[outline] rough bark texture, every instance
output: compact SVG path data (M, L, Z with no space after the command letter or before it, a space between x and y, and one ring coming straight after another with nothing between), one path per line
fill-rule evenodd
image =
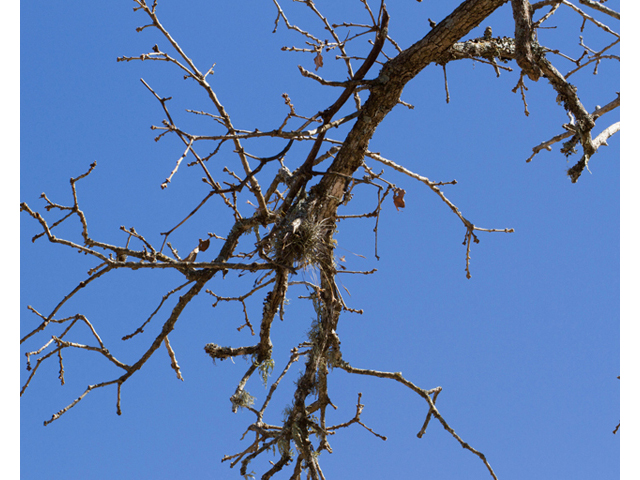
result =
M327 200L323 203L321 216L327 217L333 216L342 197L349 178L361 165L371 139L377 127L391 110L397 105L405 85L431 63L437 63L448 49L477 26L495 10L508 0L467 0L433 28L426 36L385 64L378 77L380 84L371 88L369 97L362 109L354 126L349 133L335 160L328 171L342 175L327 175L321 180L319 189Z
M535 62L532 50L532 45L536 45L535 36L535 32L532 25L532 18L533 10L528 0L511 0L515 25L516 60L522 71L532 80L537 82L542 72Z

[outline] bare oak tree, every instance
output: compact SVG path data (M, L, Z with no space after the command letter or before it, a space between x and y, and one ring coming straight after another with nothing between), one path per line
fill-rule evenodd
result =
M160 349L166 349L177 378L183 377L169 337L187 306L197 296L205 292L214 298L214 307L221 302L239 302L244 312L239 330L252 333L257 340L243 346L226 346L208 342L203 349L214 361L242 357L250 359L248 368L230 395L233 411L241 407L256 415L246 432L254 437L250 445L222 460L238 466L242 477L251 477L250 462L267 451L277 452L277 460L261 477L267 479L292 464L291 478L325 478L319 463L319 453L331 450L329 435L356 423L364 426L360 397L353 417L332 425L326 411L333 406L327 380L333 368L352 374L392 379L425 400L425 416L418 434L421 438L432 418L483 462L491 477L497 478L485 455L459 437L435 405L442 387L419 387L400 373L374 370L352 364L342 354L337 325L343 313L363 313L347 306L336 280L340 274L370 275L376 271L347 271L335 252L337 223L372 217L377 224L383 203L391 201L397 209L404 208L405 191L375 171L371 164L380 164L421 182L445 203L462 224L467 278L472 278L469 265L471 248L485 232L514 232L510 227L478 227L446 196L442 187L455 182L436 182L369 148L376 129L394 108L414 108L401 98L404 87L426 67L435 64L443 69L446 90L446 67L451 62L470 59L491 66L498 76L503 72L519 71L513 91L522 95L525 116L529 114L525 83L545 80L568 117L556 136L536 146L527 161L562 141L561 153L578 158L567 174L575 184L597 151L620 129L619 123L599 125L598 119L621 105L617 92L602 92L602 106L590 112L583 104L570 77L584 68L597 70L603 60L619 60L615 53L621 37L610 25L621 16L602 1L578 0L579 6L566 0L543 0L532 4L527 0L464 0L441 21L431 21L429 32L415 32L416 42L404 50L393 38L394 24L383 1L377 6L361 0L369 23L331 23L311 0L295 0L320 20L329 39L289 20L286 7L274 0L274 30L285 28L300 34L300 44L282 49L313 56L315 72L299 67L301 75L335 92L335 100L310 112L297 111L289 95L282 95L289 113L269 131L235 124L209 80L214 68L198 66L161 23L161 3L134 0L136 14L146 18L138 31L150 29L168 41L173 49L163 52L156 44L149 52L117 58L120 62L145 61L166 62L202 89L211 103L188 111L219 125L206 135L191 133L173 121L168 96L142 79L144 86L164 111L164 120L154 128L159 139L174 134L185 146L161 188L167 188L188 158L189 166L200 169L209 191L172 229L162 233L163 243L155 245L133 227L121 227L125 241L117 245L92 238L77 187L97 167L95 163L71 181L72 204L61 204L43 194L45 215L23 202L20 207L43 228L33 239L45 238L95 258L95 266L48 314L29 307L40 321L20 342L42 335L47 337L36 350L26 352L29 376L20 393L25 392L43 362L59 360L61 379L64 383L63 351L78 348L103 357L122 371L120 376L88 386L78 397L47 420L45 426L66 413L94 389L113 386L119 415L121 387ZM121 340L127 340L143 332L165 307L171 308L154 340L130 363L116 357L102 340L97 326L83 313L61 318L62 308L89 284L117 269L174 269L185 279L164 295L154 311ZM594 49L580 36L583 53L578 59L541 43L546 22L560 9L566 9L605 32L611 41ZM216 200L233 224L224 237L206 233L187 255L181 254L170 243L171 234L197 215L203 206ZM274 345L271 332L274 320L284 319L288 291L306 292L301 298L312 303L315 316L309 328L308 338L295 345ZM281 424L265 423L265 413L293 363L304 362L303 372L295 381L295 392ZM513 10L513 27L510 36L495 36L489 26L479 38L461 40L501 7ZM212 278L232 273L253 278L252 286L232 297L221 296L205 288ZM374 209L353 215L340 212L362 186L378 195ZM247 139L284 139L282 151L264 158L245 149ZM325 79L320 72L331 53L346 69L341 79ZM223 146L231 144L237 157L235 171L212 162ZM261 406L245 387L250 378L257 375L269 386ZM73 221L81 223L81 239L63 238L55 234L61 224ZM273 349L290 351L288 363L274 375ZM306 156L302 162L289 162L287 156L293 145L306 145ZM259 318L251 317L246 301L261 296L263 309ZM74 334L81 325L88 327L94 341L85 344L74 340ZM349 126L346 137L331 136L337 128ZM240 203L248 194L251 198L250 215ZM316 272L313 281L298 274L303 271ZM222 244L211 256L216 240Z

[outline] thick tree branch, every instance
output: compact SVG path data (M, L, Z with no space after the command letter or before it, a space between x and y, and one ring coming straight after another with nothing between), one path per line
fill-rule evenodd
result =
M516 61L526 75L533 81L537 81L541 74L540 68L536 65L533 52L532 51L535 40L535 32L532 25L532 17L533 11L528 0L511 0L515 25Z

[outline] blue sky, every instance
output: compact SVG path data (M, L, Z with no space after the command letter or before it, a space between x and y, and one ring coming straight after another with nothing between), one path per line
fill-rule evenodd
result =
M485 454L499 478L614 478L619 475L620 437L611 433L619 420L620 329L620 135L613 136L575 185L564 174L577 158L564 159L557 145L525 164L532 147L560 133L567 118L547 81L527 82L528 118L519 95L511 92L518 79L517 70L497 77L491 66L466 60L446 66L451 103L446 104L442 68L431 65L407 85L402 98L416 109L397 106L378 129L369 149L435 181L458 181L442 190L471 222L485 228L514 228L516 233L479 233L480 242L471 248L471 280L465 278L464 226L427 186L370 160L369 166L406 191L406 208L399 212L386 202L380 220L376 261L372 219L339 223L339 250L350 270L378 269L376 275L342 277L347 305L366 312L362 315L343 313L338 330L345 359L357 367L399 372L422 388L444 387L437 404L444 418L466 442ZM124 245L121 225L134 228L159 247L162 233L177 224L208 193L200 173L183 165L166 190L159 189L184 149L174 137L153 141L165 112L138 79L142 78L162 96L173 96L169 106L175 122L196 133L219 132L214 122L187 113L184 109L213 110L203 93L168 64L157 62L116 63L115 58L149 52L153 45L168 49L156 30L135 31L147 18L132 11L133 2L72 2L21 4L20 199L43 213L42 191L54 202L70 203L69 181L97 161L97 170L78 184L79 199L93 238ZM241 478L220 459L248 447L240 438L254 417L248 412L231 413L229 398L247 367L242 359L214 364L202 349L207 342L237 346L256 342L244 328L241 306L223 303L212 309L213 297L203 293L185 312L170 338L185 380L177 380L162 349L122 387L122 416L115 415L116 388L97 389L49 427L42 423L81 394L87 385L113 379L120 374L87 351L65 352L65 386L60 386L57 363L43 364L20 402L20 478ZM202 70L216 63L210 82L238 128L276 129L288 111L280 95L287 92L299 114L311 115L333 102L339 92L300 77L297 65L313 70L313 55L280 51L281 46L301 45L301 39L282 25L272 34L276 12L272 2L159 2L159 19ZM360 378L335 370L329 378L336 425L353 417L358 392L363 392L363 423L388 439L384 442L356 424L330 438L334 454L322 453L321 465L328 478L385 478L428 474L444 479L491 478L480 461L433 421L422 440L416 437L428 408L411 392L388 380ZM92 284L64 308L60 315L86 314L112 352L130 364L156 336L169 310L165 306L143 335L124 343L119 338L135 330L182 279L169 271L116 271ZM40 227L24 213L20 219L20 299L21 337L39 324L27 304L46 315L96 265L93 260L61 246L31 240ZM451 11L441 2L389 2L390 34L403 48L425 35L429 18L439 21ZM305 339L313 309L292 290L284 322L274 323L276 373L285 365L289 350ZM620 87L617 61L600 64L597 77L587 68L572 79L588 111L612 101ZM225 236L230 225L223 206L210 204L171 237L172 244L185 256L208 231ZM540 42L577 57L580 19L565 8L540 34ZM317 6L334 22L366 20L360 1ZM468 36L478 38L489 24L495 36L512 35L511 8L507 4ZM225 280L215 277L207 288L222 296L239 296L251 281L229 274ZM276 424L290 398L295 371L284 383L266 420ZM363 189L343 213L369 212L375 205L375 192ZM283 147L282 140L246 142L245 148L257 156L269 156ZM290 19L322 35L318 22L297 13L303 6L281 2ZM327 56L320 74L329 79L343 79L343 65ZM222 166L240 170L230 148L220 152L214 172L222 176ZM306 145L295 145L285 160L292 171L304 157ZM583 34L588 45L601 48L606 40L589 24ZM38 349L49 336L46 332L22 345L21 353ZM59 228L57 235L80 239L79 224ZM618 120L618 110L599 119L596 132ZM267 393L257 378L247 389L260 399ZM261 298L248 303L249 314L257 324ZM265 458L251 464L256 473L264 472ZM21 356L21 384L28 378ZM348 130L347 125L333 134L340 139ZM76 341L89 341L80 329ZM619 12L619 1L606 3Z

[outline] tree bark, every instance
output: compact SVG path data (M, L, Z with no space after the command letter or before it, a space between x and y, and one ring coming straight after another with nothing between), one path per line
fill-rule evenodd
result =
M370 95L363 107L354 126L347 136L342 147L328 171L334 173L324 176L317 187L323 197L320 218L332 218L335 214L351 175L361 166L370 141L377 127L399 101L404 86L430 63L437 63L448 49L477 26L507 0L467 0L438 24L423 38L385 64L378 77L379 85L370 88Z

